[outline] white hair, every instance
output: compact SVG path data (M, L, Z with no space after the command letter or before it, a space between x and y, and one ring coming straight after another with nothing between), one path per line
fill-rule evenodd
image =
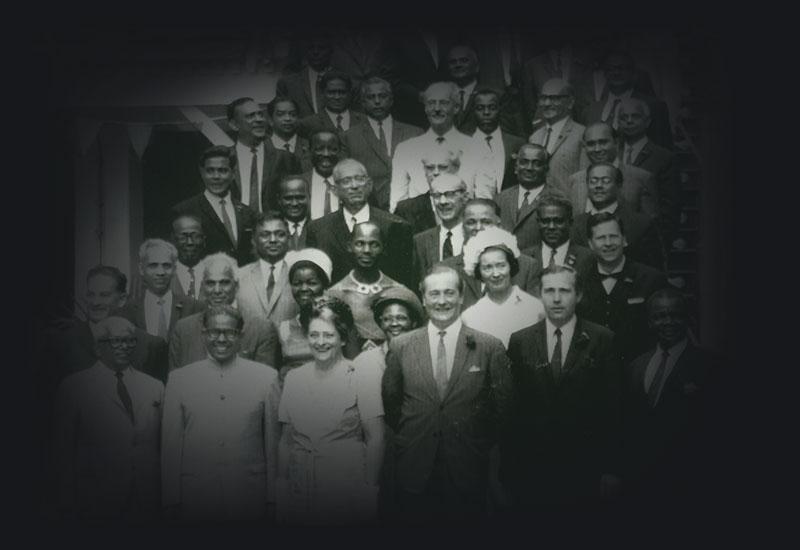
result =
M427 101L427 97L431 89L436 86L446 86L449 90L449 97L454 105L460 105L459 87L453 82L449 81L437 81L439 82L434 82L427 86L423 92L421 92L420 97L423 104Z
M341 160L334 166L333 171L333 176L334 182L341 178L341 172L346 168L351 167L355 167L359 168L364 175L368 177L368 173L365 166L357 160L352 158L346 158Z
M98 322L96 326L97 330L95 332L95 342L108 337L112 334L112 330L117 329L124 330L131 334L135 333L136 327L127 319L116 316L110 316Z
M217 264L223 264L226 271L231 272L231 279L238 282L238 265L235 259L228 255L222 252L218 252L207 256L201 260L202 275L202 279L205 280L207 274L211 267Z
M173 263L177 261L178 256L178 252L175 246L171 243L162 239L152 238L143 242L139 249L139 260L140 264L145 265L148 251L153 248L163 248L167 250Z

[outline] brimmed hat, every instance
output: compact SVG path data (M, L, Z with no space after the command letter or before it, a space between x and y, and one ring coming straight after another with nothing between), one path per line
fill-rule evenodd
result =
M414 293L404 286L393 286L385 289L374 296L371 307L376 323L380 326L380 317L385 307L393 303L399 303L407 307L412 316L416 317L416 322L417 326L421 325L425 318L425 314L424 309L420 301Z
M320 268L327 277L329 284L331 279L332 269L332 262L328 255L321 250L314 248L307 248L297 251L289 251L286 255L285 260L290 270L292 269L294 265L300 262L309 262Z

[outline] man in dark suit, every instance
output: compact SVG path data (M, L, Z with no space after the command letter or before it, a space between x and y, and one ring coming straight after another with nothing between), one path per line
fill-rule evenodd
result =
M384 210L388 210L389 206L392 157L398 143L405 140L423 134L423 129L394 120L391 114L393 95L390 83L379 77L371 77L361 84L361 104L366 114L366 120L359 124L353 126L343 134L343 142L346 156L353 158L364 164L373 182L373 191L369 200L370 204Z
M478 85L479 66L477 54L474 49L466 45L460 44L450 48L446 56L448 79L455 83L458 88L458 96L460 100L460 108L455 118L455 125L458 130L470 136L474 132L477 126L474 114L474 100Z
M465 206L462 225L464 232L464 244L479 232L488 227L500 225L499 207L495 202L489 199L476 199L468 200ZM538 276L541 271L541 263L535 258L522 253L518 259L519 271L512 278L510 283L533 295L538 296L538 289L539 283ZM456 269L459 273L464 283L463 304L464 309L470 307L483 296L485 284L464 271L464 261L463 252L446 259L444 263Z
M658 222L665 243L671 243L675 235L680 215L680 183L674 154L669 150L651 141L646 132L650 124L651 115L648 104L640 99L624 99L620 104L618 113L619 130L624 142L622 162L651 172L655 179L658 196Z
M390 253L383 257L384 262L379 266L381 271L406 286L412 286L416 279L412 267L412 237L410 225L400 218L382 210L370 206L367 201L371 188L369 177L363 165L354 159L344 159L337 164L333 171L337 194L341 203L341 209L308 223L306 243L308 247L322 249L333 261L331 283L335 284L354 268L352 256L348 253L352 230L355 224L372 221L379 225L382 233L386 238L385 244Z
M613 213L621 220L626 230L626 256L661 271L665 270L665 261L661 238L654 220L647 215L634 212L630 205L619 197L621 191L623 178L621 170L609 163L598 163L587 168L588 196L591 209L577 216L572 225L571 240L575 243L586 247L589 241L587 223L591 215L603 212Z
M506 428L501 449L501 478L516 510L523 513L556 511L584 512L597 505L600 498L618 489L620 470L618 448L620 413L620 367L613 351L613 332L576 316L575 309L582 296L580 279L576 271L569 267L556 265L542 272L541 297L546 313L545 320L512 334L508 348L516 400L511 421Z
M210 307L232 305L236 298L239 283L237 273L238 267L234 259L222 253L216 253L205 258L200 267L202 293L206 304ZM253 317L245 323L240 337L238 355L244 358L277 368L279 357L279 342L277 329L270 320ZM204 345L202 312L183 318L177 323L170 339L169 348L169 371L206 358L207 352Z
M435 178L431 183L431 195L440 220L441 224L414 235L413 239L414 247L414 268L420 281L433 265L448 258L461 254L464 241L464 234L462 223L464 208L468 200L466 185L460 177L454 174L445 173Z
M199 275L196 270L202 258L206 256L206 239L201 220L195 217L181 215L173 221L172 241L178 251L178 260L176 264L176 272L173 282L173 290L179 294L182 293L197 300L199 293Z
M286 222L289 232L289 250L299 250L306 247L306 225L309 220L309 194L307 181L301 176L288 176L281 181L278 199L278 207Z
M321 85L324 101L324 108L317 113L301 119L298 123L298 133L302 136L308 138L317 132L324 130L337 132L340 137L350 128L358 125L364 121L364 115L351 109L353 86L352 79L346 73L331 69L322 76Z
M234 100L227 108L228 125L236 134L236 143L230 148L237 161L231 165L233 172L232 196L257 213L268 209L277 190L277 184L284 175L300 172L299 161L289 152L266 146L266 121L262 107L251 98L245 97Z
M605 76L607 85L607 93L599 100L593 102L587 106L583 114L586 125L597 122L606 122L619 129L619 106L623 100L632 98L644 101L648 104L651 114L652 123L648 129L647 134L654 142L664 147L672 149L673 144L672 133L668 111L666 103L636 88L637 80L637 74L634 59L630 54L622 52L611 52L606 57L603 63L603 72Z
M508 133L500 128L500 94L496 89L480 88L474 92L472 102L473 116L476 122L476 127L472 135L473 150L469 153L472 157L469 161L476 167L473 171L474 177L471 187L475 197L494 199L501 190L511 187L516 183L514 156L525 142L524 138Z
M206 237L206 253L223 252L234 257L242 266L252 259L250 243L255 215L253 211L233 196L231 189L236 169L236 158L228 147L213 146L203 153L198 166L201 178L205 187L204 191L173 206L172 211L175 217L183 215L192 216L200 220Z
M536 213L540 198L545 191L551 192L555 191L555 187L546 183L546 175L548 168L547 152L542 146L531 144L522 144L516 152L514 172L516 177L517 184L500 192L496 200L499 206L502 226L517 237L519 248L524 249L540 243L541 239Z
M541 242L520 251L524 254L529 255L539 261L538 265L543 268L555 265L563 265L573 268L583 277L587 273L594 261L594 257L590 249L573 242L570 238L570 229L573 224L573 215L570 201L558 193L549 193L541 197L537 205L536 216L541 232Z
M333 49L331 38L324 33L312 30L310 34L306 34L302 43L304 54L305 67L299 71L282 77L277 81L276 96L281 97L289 97L296 102L298 109L298 117L303 118L318 113L323 109L323 102L320 82L322 75L331 69L331 60Z
M177 251L171 243L158 239L148 239L139 247L139 270L145 289L143 295L135 301L127 303L114 312L115 315L126 318L139 328L151 335L168 342L171 333L178 320L203 310L203 304L191 298L174 294L171 289L177 257Z
M412 225L413 233L416 234L436 226L439 222L429 191L421 195L400 201L394 213ZM434 148L425 153L422 159L424 174L429 187L433 179L444 173L457 174L460 168L460 157L452 151Z
M616 214L602 212L590 215L586 221L590 247L596 258L596 267L589 270L584 282L584 294L577 310L581 317L606 327L615 333L617 348L624 365L651 346L653 340L647 330L647 317L645 309L645 301L653 292L666 286L667 280L662 272L629 258L626 253L627 226Z
M656 346L637 358L629 365L626 375L624 410L626 422L624 445L626 469L624 491L631 507L642 507L659 512L703 501L713 484L710 480L715 471L719 471L719 460L726 459L714 445L718 445L719 423L728 421L731 413L718 401L720 365L718 358L695 344L688 333L688 311L685 298L679 291L668 288L652 293L647 303L649 327L657 339Z
M495 443L498 431L505 422L510 392L508 362L501 342L495 338L464 326L460 319L463 297L463 283L454 269L439 264L422 280L423 302L430 319L428 325L392 339L386 359L387 366L382 383L382 393L387 422L396 432L396 473L400 522L438 524L450 521L481 520L485 512L490 451Z
M341 140L335 132L324 130L312 135L310 139L312 170L303 174L303 178L308 182L309 203L308 210L310 219L315 220L339 209L339 202L333 181L333 168L342 157L342 148Z
M297 134L298 112L297 104L292 98L277 96L266 106L272 132L268 139L264 142L266 147L281 151L285 151L293 155L299 163L300 170L304 172L311 169L310 152L310 146L308 140Z

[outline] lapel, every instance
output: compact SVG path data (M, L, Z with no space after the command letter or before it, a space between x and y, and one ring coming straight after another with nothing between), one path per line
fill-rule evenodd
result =
M531 203L523 204L522 208L516 211L516 206L519 202L521 196L524 192L522 187L518 186L516 195L513 207L517 213L516 216L516 220L514 229L516 230L536 209L540 195Z
M407 135L403 128L402 124L395 120L393 120L392 132L391 139L391 150L393 155L395 151L397 146L400 142L405 140Z
M564 125L561 132L557 138L556 143L553 149L553 152L550 157L552 158L569 135L573 128L573 123L571 118L569 118Z
M534 330L532 337L526 344L526 351L531 355L525 362L534 372L543 369L547 378L553 383L552 373L549 363L546 333L546 323L542 321L533 326Z
M142 328L142 330L146 331L147 324L146 322L144 301L146 293L144 289L140 298L137 303L132 303L131 305L133 321L135 325Z
M257 261L252 265L249 279L252 286L253 290L258 298L265 313L268 315L270 310L266 295L266 283L264 280L260 267L260 263Z
M313 103L311 87L309 77L309 68L306 66L301 73L301 85L304 97L313 112ZM320 98L319 93L318 95L318 101Z
M440 234L438 226L435 229L431 234L427 240L427 248L428 250L426 255L433 260L430 265L436 264L439 260L439 240Z
M582 358L590 342L585 340L581 337L583 333L583 324L580 318L578 318L576 324L574 333L563 366L563 374L566 376L570 376L579 358Z
M212 225L214 225L221 234L224 235L228 242L232 245L234 244L230 242L230 237L227 230L214 209L208 200L204 193L200 195L200 209L205 214L206 218L211 220ZM237 216L237 231L240 227L239 221Z
M382 146L376 137L368 120L365 120L361 126L362 133L366 142L375 152L383 164L388 165L390 161L386 151ZM397 123L393 123L392 142L394 145L395 141L395 135L396 131L393 126Z
M452 369L444 395L443 401L447 399L462 376L467 364L467 359L472 351L468 349L466 341L468 328L462 324L456 343L456 349Z
M413 350L412 356L416 358L415 364L417 369L419 369L419 374L424 381L424 385L428 390L429 396L432 400L441 401L433 374L433 366L430 351L430 343L426 324L420 330L419 336L414 339Z
M479 300L482 294L480 286L480 282L478 281L472 276L468 274L464 271L464 267L463 252L456 257L456 264L459 269L465 276L465 281L467 288L468 286ZM438 255L438 249L437 252Z
M177 296L173 292L172 301L172 305L170 317L170 321L168 331L171 332L178 321L182 317L183 313L183 309L188 305L185 300L185 297Z
M239 247L246 238L245 233L245 228L244 217L245 215L243 211L246 207L241 203L234 201L233 204L237 227L237 247Z
M267 312L268 314L272 312L280 298L283 291L287 286L288 282L288 267L283 259L283 265L281 270L281 274L276 283L273 293L272 298L268 303L268 307ZM266 283L263 287L266 289ZM266 290L265 291L265 297L266 295Z
M634 160L633 163L634 166L641 166L652 153L651 144L649 140L645 145L640 151Z
M347 251L349 245L350 237L347 225L344 219L344 207L340 205L340 208L336 211L332 217L332 224L331 230L334 235L334 237L338 242L342 251ZM372 212L372 208L370 208L370 221L375 221L377 224L377 220L375 220Z

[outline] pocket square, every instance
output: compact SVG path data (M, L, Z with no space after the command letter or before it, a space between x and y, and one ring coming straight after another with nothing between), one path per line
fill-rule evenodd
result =
M474 365L469 368L468 372L473 373L482 371L481 370L478 366Z
M628 298L627 303L630 304L637 304L645 302L643 297L630 297L632 298Z

